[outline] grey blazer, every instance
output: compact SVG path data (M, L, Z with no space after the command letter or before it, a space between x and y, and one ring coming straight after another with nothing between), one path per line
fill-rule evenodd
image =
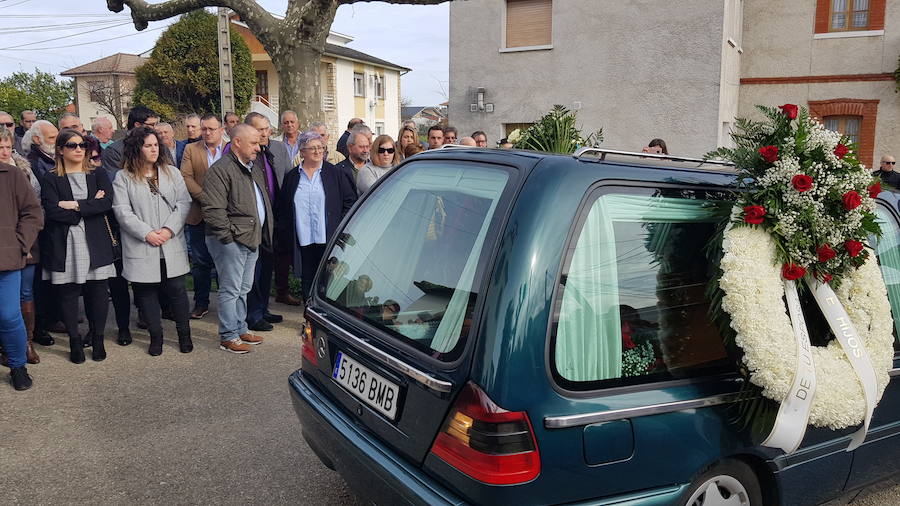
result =
M184 233L184 226L192 200L179 169L169 165L169 175L160 170L158 184L161 193L175 209L174 210L158 195L153 194L146 182L133 179L126 171L122 170L116 175L113 185L114 194L113 209L121 230L123 265L123 277L129 281L141 283L157 283L161 281L160 258L160 247L155 247L146 242L146 236L149 232L165 227L172 231L173 237L161 246L166 263L167 278L173 278L187 273L190 269Z
M281 187L285 174L291 170L294 167L291 163L291 159L287 148L283 141L273 139L269 139L269 150L272 155L272 167L275 173L279 188Z

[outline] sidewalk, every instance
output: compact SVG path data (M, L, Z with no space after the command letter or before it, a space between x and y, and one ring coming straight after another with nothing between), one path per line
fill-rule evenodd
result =
M9 384L5 367L0 391L0 425L4 431L0 464L5 504L318 504L334 505L357 504L339 475L322 466L303 440L288 394L287 376L301 364L298 331L303 317L300 308L272 303L271 311L286 317L272 332L259 333L267 340L245 356L218 350L216 313L214 309L202 320L191 320L195 350L189 354L179 354L173 322L165 321L166 338L162 357L148 356L149 334L132 326L134 343L126 348L116 345L111 307L107 334L107 361L97 363L89 359L79 366L68 362L68 338L55 333L56 345L37 348L43 362L29 367L36 385L28 392L15 392Z

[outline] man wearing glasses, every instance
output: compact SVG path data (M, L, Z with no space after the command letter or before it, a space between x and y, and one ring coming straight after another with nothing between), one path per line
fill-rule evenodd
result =
M881 181L892 187L891 189L895 191L900 191L900 175L894 170L896 162L894 157L890 155L885 155L881 157L880 170L873 173L873 176L880 176Z

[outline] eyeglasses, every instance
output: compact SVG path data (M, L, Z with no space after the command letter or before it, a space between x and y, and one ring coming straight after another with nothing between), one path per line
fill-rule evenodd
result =
M2 125L8 128L12 128L16 125L15 124L14 122L3 122L5 123L0 123L0 125Z
M884 164L895 165L896 163L896 161L883 161L880 163Z
M313 147L309 147L303 148L303 150L308 151L316 152L325 151L326 148L321 146L315 146Z
M388 153L389 154L394 154L395 152L395 148L391 147L392 148L378 148L377 152L380 154Z
M91 145L87 142L83 142L79 143L70 142L65 144L64 143L63 147L68 149L73 150L77 148L82 148L80 149L85 150Z

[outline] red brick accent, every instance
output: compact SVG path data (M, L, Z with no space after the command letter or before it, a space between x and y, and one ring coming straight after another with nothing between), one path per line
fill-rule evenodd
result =
M843 82L878 81L891 81L895 79L893 73L883 73L879 74L859 74L837 75L798 76L780 77L767 77L745 78L740 78L740 84L744 85L765 84L799 84L820 83Z
M815 28L814 33L827 33L829 30L829 20L831 0L817 0L815 16Z
M886 0L869 0L869 26L865 30L880 30L884 29L885 23L885 14ZM817 0L814 24L814 33L829 33L830 11L831 0Z
M859 136L859 160L868 167L873 167L876 121L879 99L855 99L841 98L822 101L808 101L810 114L820 120L828 116L861 116L861 120Z

